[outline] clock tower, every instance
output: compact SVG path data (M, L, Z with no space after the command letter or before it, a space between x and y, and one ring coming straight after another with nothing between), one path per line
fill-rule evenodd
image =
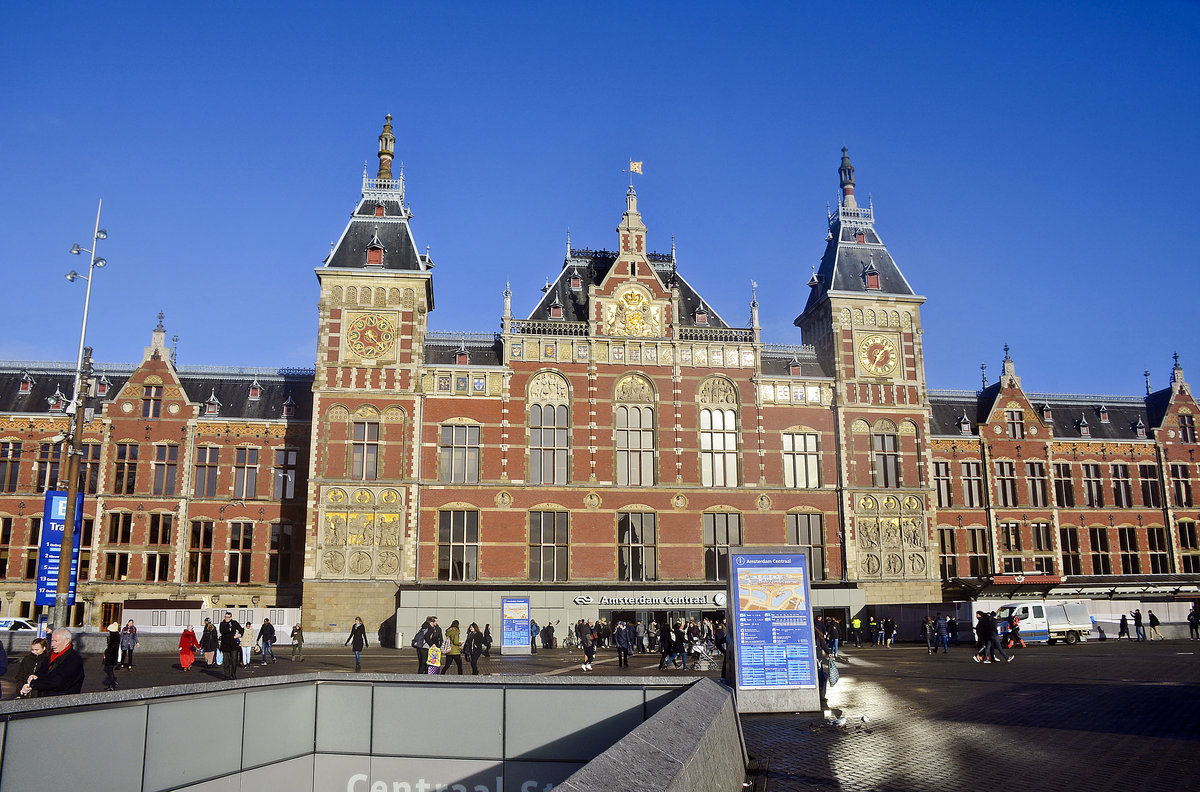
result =
M813 345L822 364L836 379L834 407L841 454L839 474L847 579L859 582L867 592L867 603L925 602L941 600L927 454L930 412L924 377L920 313L924 298L914 292L875 229L873 205L860 206L856 200L854 170L845 147L839 169L841 195L837 207L829 213L827 245L819 266L809 281L807 306L794 323L802 329L804 343Z

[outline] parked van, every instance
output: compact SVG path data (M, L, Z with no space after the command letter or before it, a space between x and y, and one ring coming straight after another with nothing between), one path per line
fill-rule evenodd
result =
M1055 643L1060 639L1071 645L1085 639L1094 628L1094 621L1089 612L1087 602L1080 600L1031 600L1008 603L997 610L998 627L1002 636L1008 632L1010 620L1014 614L1018 617L1021 638L1026 641Z

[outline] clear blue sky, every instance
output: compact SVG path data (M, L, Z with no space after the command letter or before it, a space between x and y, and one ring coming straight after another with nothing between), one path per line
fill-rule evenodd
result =
M526 315L561 265L568 226L575 246L615 247L629 157L646 162L637 188L651 248L666 252L675 233L681 270L728 322L747 324L751 279L757 280L766 341L800 343L793 321L806 300L805 282L824 249L826 203L836 198L840 147L850 146L861 199L873 195L878 229L913 287L924 296L926 371L931 387L975 388L985 360L993 380L1008 342L1027 390L1138 395L1149 367L1155 389L1165 385L1175 350L1193 381L1200 382L1196 128L1200 119L1200 5L1169 0L1161 3L792 3L421 4L237 3L145 4L7 3L0 7L0 245L7 320L0 342L2 359L74 360L84 289L62 275L88 262L66 254L73 241L87 245L101 197L109 266L96 277L88 339L99 361L136 362L162 309L184 365L313 366L318 292L314 274L357 200L364 159L374 174L376 142L385 113L393 114L419 248L429 245L436 265L433 330L497 330L505 281L512 279L515 314Z

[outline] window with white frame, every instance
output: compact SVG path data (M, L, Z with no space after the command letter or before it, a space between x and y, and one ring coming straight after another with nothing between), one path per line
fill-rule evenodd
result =
M700 412L701 485L711 487L738 487L737 413L732 409L702 408Z
M566 404L532 404L529 408L529 440L530 482L536 484L564 484L568 482L569 413Z
M655 441L654 408L648 405L642 406L621 404L617 407L615 416L616 474L617 485L626 486L650 486L655 483L654 468Z
M795 433L789 432L783 434L784 474L784 486L792 488L818 488L820 484L819 468L820 460L818 443L819 437L817 433Z

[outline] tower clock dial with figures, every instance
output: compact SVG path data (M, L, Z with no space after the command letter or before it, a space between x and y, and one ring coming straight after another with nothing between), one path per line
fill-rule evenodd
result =
M859 342L857 358L860 370L866 374L874 376L887 376L896 371L898 362L897 357L897 345L895 339L890 336L881 334L873 334L862 337Z
M376 359L388 353L393 347L396 337L395 326L388 317L373 312L356 316L350 322L346 336L347 347L354 354L365 359Z

